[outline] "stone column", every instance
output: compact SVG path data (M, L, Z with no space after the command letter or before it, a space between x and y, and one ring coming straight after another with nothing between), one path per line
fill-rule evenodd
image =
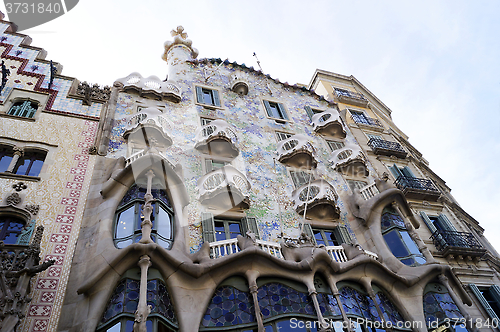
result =
M151 306L147 306L147 280L148 268L151 266L150 257L145 255L140 258L138 264L141 270L141 274L140 287L138 307L135 313L135 320L133 328L133 332L147 332L146 322L147 318L151 311Z
M256 319L258 324L258 332L263 332L265 331L263 323L263 319L258 300L257 291L258 293L258 288L256 284L249 286L250 292L252 295L254 306Z
M7 170L5 172L13 173L15 167L18 162L19 158L24 155L24 149L21 147L15 147L13 148L14 152L14 155Z
M353 328L350 323L350 321L346 314L341 302L340 298L340 294L338 289L335 284L330 282L330 287L332 291L333 296L335 297L337 301L337 305L338 305L342 315L343 320L346 324L344 325L347 326L347 331L349 332L353 332Z
M375 293L374 292L372 288L368 289L367 289L369 297L370 297L373 302L375 306L383 326L387 326L382 312L377 302Z
M316 289L310 289L309 291L309 295L311 296L317 315L320 326L319 331L325 331L327 330L323 327L328 324L327 323L324 319L322 315L318 300L317 299L317 293Z
M145 244L150 243L154 243L151 238L151 232L153 225L151 221L151 216L153 209L152 203L155 201L151 193L152 181L154 174L153 170L149 170L146 174L147 178L147 191L144 197L145 201L144 205L142 207L142 214L144 219L141 223L142 237L139 243L143 243Z

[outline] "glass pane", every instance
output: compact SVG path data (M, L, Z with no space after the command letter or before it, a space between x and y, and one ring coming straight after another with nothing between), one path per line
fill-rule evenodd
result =
M227 162L221 161L212 160L212 169L214 170L219 169L225 166Z
M327 245L323 239L323 237L320 230L313 230L314 236L316 240L316 243L319 245L323 244L323 245L327 246Z
M400 231L401 236L407 247L413 255L414 254L420 255L421 253L413 240L406 231Z
M38 176L40 172L43 165L43 161L41 160L34 160L33 164L32 165L28 174L26 175L33 176Z
M153 322L150 320L149 319L146 323L147 332L152 332L153 330Z
M121 327L121 323L120 322L114 325L110 328L105 331L109 332L120 332Z
M19 222L13 221L11 220L8 225L7 228L6 232L5 237L3 240L5 244L15 244L19 235L24 227L24 224Z
M410 255L408 251L404 245L399 235L397 230L393 230L383 236L392 253L397 257L405 257Z
M156 221L157 233L164 237L168 239L171 239L171 221L170 216L160 205L158 216Z
M215 231L216 241L226 240L226 237L224 227L224 223L221 221L215 221L214 223Z
M134 230L134 226L135 206L132 205L128 208L120 213L117 219L117 223L116 227L115 236L117 239L126 237L132 235Z
M426 263L426 259L422 257L418 256L414 257L417 262L417 263L421 264L425 264Z
M273 328L272 325L268 325L264 326L265 328L265 332L273 332Z
M31 161L30 159L23 158L19 158L19 159L17 163L17 167L15 171L15 174L24 175L26 175L27 170L29 165Z
M132 239L128 239L130 240L123 241L116 243L117 248L122 249L120 248L124 248L126 247L133 243L133 240Z
M127 321L126 324L125 328L125 332L133 332L133 327L134 321Z
M207 89L202 89L203 93L203 95L204 103L210 105L214 105L212 94L212 91Z
M163 247L163 248L170 249L171 245L171 243L162 239L158 237L157 241L156 241L159 245Z
M238 223L229 223L229 226L230 238L235 238L238 236L236 235L241 235L240 226L240 224Z
M333 324L333 330L336 332L344 332L343 327L343 321L336 321L334 322L330 322L330 326L331 328Z
M328 246L334 246L338 245L336 238L333 232L331 231L324 231L326 237L328 241Z
M282 117L279 111L277 103L269 102L269 107L270 105L269 111L272 113L268 115L271 117L281 119Z
M0 161L0 172L3 172L7 170L9 166L12 159L12 157L10 156L3 156Z
M295 332L300 331L307 332L305 325L306 321L303 320L299 318L300 319L293 319L292 321L288 320L281 321L276 323L277 329L280 332Z

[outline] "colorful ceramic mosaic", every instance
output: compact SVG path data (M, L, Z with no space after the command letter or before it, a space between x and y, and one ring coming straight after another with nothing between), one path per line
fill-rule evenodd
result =
M255 311L253 307L253 302L250 293L241 291L236 288L229 286L218 287L213 297L201 322L201 326L207 328L214 327L231 326L245 324L250 324L255 322Z
M423 299L424 311L426 321L429 326L435 326L437 320L438 325L446 321L446 319L459 319L463 320L464 318L459 309L445 288L445 287L438 284L427 284L426 290L434 288L436 291L427 291L424 295Z

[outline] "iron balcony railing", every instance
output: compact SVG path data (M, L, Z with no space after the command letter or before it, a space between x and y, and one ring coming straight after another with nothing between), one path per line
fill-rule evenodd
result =
M335 88L336 95L340 98L343 97L361 100L362 101L367 101L367 100L362 94L358 93L343 89Z
M368 142L368 144L376 154L389 154L397 156L401 156L402 158L406 157L407 153L406 152L399 143L395 142L388 141L372 137Z
M439 191L430 180L412 177L401 175L397 179L395 183L398 188L403 191L410 189L418 190L423 191L435 193L439 193Z
M351 117L354 122L358 124L362 124L376 127L380 127L383 128L383 127L380 121L377 119L370 118L363 115L357 114L352 114Z
M436 230L431 237L435 246L438 251L442 251L450 247L470 249L483 249L483 248L479 241L474 237L472 233L452 231Z

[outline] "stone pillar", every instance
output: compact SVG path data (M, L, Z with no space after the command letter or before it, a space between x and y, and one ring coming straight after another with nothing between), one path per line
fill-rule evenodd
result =
M151 221L151 216L153 209L152 202L154 202L154 199L151 193L152 181L154 174L153 170L149 170L146 174L147 178L147 191L144 197L145 201L144 205L142 207L142 214L144 219L141 223L142 237L139 243L154 243L151 238L151 231L153 225Z
M18 162L19 158L24 155L24 149L20 147L15 147L13 148L14 152L14 155L7 170L5 172L13 173L15 167Z
M353 328L350 323L350 321L346 314L341 302L340 298L340 294L338 289L334 283L330 282L329 282L332 293L335 298L336 298L337 302L338 305L342 315L343 321L346 322L347 330L349 332L353 332Z
M133 328L133 332L147 332L146 322L147 318L151 311L151 306L147 306L147 280L148 268L151 266L150 257L145 255L140 258L138 264L141 270L141 274L140 287L138 307L135 313L135 320Z
M383 325L381 326L386 326L386 323L382 312L377 302L375 293L374 292L372 288L368 289L367 289L369 297L370 297L373 302L375 306L379 316Z
M310 289L309 291L309 295L310 295L313 301L314 306L317 314L318 320L319 323L320 321L320 327L319 331L326 331L324 327L327 324L322 315L318 300L317 299L317 293L316 289Z
M246 275L249 286L250 293L251 293L254 305L255 314L258 325L258 332L265 332L264 326L263 323L263 319L258 300L258 287L256 282L259 275L260 274L256 271L252 270L248 270L245 274Z

